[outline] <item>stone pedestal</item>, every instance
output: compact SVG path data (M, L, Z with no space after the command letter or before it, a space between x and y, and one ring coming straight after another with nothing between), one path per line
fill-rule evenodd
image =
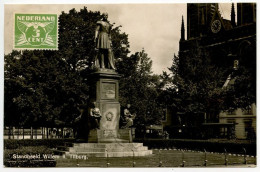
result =
M95 129L91 130L89 135L88 142L91 143L132 143L133 138L132 137L132 133L131 129L120 129L116 131L114 130L100 130Z
M100 121L100 130L90 131L89 138L89 142L109 143L118 142L122 143L123 142L132 142L131 131L127 129L125 130L119 130L120 110L120 104L118 100L119 98L119 81L120 76L113 70L107 69L99 69L99 70L89 75L89 80L91 84L90 88L91 92L90 98L91 102L96 102L97 106L100 110L102 117Z
M90 74L88 80L91 84L90 89L90 102L96 102L96 105L100 110L102 117L100 121L100 129L94 129L89 132L88 143L76 143L65 152L66 157L80 156L95 157L114 157L137 156L142 156L151 155L153 152L141 143L132 143L132 134L134 129L129 128L125 129L119 129L120 111L120 104L118 100L119 96L119 81L120 76L113 70L105 69L99 69L99 71Z

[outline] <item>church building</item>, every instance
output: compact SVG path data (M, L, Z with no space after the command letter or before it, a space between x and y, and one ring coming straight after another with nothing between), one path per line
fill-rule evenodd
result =
M230 12L231 20L224 19L218 3L187 3L187 32L185 35L185 29L184 20L182 17L181 32L181 37L179 43L179 59L180 67L185 67L185 65L182 58L185 58L191 50L197 47L202 50L208 52L212 62L217 66L225 67L229 71L226 75L226 82L221 83L223 88L231 84L235 80L230 76L234 70L234 65L245 64L256 65L256 3L237 3L237 9L235 13L235 5L232 3ZM256 128L256 107L253 103L250 110L245 111L239 108L233 112L221 112L218 116L218 121L212 121L210 116L205 117L202 125L209 126L209 128L215 128L213 126L222 126L214 129L221 130L228 130L229 125L235 126L235 132L236 138L243 139L248 139L255 136ZM186 34L188 38L184 38Z

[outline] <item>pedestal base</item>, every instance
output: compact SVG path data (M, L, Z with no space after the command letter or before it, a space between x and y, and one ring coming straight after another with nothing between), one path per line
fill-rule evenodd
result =
M143 143L75 143L74 142L73 147L69 147L69 151L65 152L65 157L70 158L74 156L78 156L97 157L123 157L142 156L152 155L152 150L148 150L148 147L144 146L143 147Z

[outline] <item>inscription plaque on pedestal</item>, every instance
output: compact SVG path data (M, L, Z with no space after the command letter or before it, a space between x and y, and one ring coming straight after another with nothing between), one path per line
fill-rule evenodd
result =
M102 83L101 88L101 99L115 99L116 97L116 84L114 83Z

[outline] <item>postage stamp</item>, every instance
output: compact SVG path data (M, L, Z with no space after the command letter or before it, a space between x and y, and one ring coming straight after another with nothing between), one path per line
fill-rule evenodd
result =
M15 19L14 30L14 49L36 49L57 50L58 48L58 19L57 14L23 14L15 13L14 15Z

